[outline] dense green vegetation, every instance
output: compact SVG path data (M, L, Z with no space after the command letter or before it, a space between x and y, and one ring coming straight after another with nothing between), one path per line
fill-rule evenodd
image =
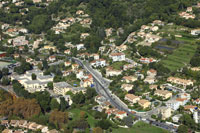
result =
M140 121L136 123L132 128L127 128L129 129L124 128L114 129L113 132L116 133L123 133L121 132L132 133L134 132L139 133L167 133L169 132L160 128L155 127L148 124L144 123Z
M181 68L186 65L189 64L190 60L193 56L196 50L197 46L196 44L184 44L182 45L178 48L179 49L174 50L172 54L170 55L168 55L168 57L162 61L163 64L172 71L174 71L180 68Z

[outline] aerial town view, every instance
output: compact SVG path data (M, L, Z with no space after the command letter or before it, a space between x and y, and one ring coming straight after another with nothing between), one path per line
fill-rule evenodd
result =
M78 0L0 0L0 133L200 133L200 0Z

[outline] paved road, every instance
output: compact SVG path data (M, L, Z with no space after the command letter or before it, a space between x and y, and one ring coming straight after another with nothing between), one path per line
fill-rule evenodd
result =
M90 67L88 63L84 63L80 60L76 58L73 58L73 60L74 60L85 69L90 73L93 75L94 81L96 84L97 89L99 93L107 98L113 106L120 110L122 110L128 113L128 114L132 114L129 110L126 104L121 101L118 97L111 93L112 92L108 89L108 85L107 81L103 80L105 79L97 73Z

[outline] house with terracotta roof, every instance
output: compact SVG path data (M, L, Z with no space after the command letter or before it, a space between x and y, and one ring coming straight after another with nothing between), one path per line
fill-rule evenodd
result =
M165 25L163 24L165 23L160 20L154 20L152 23L153 27L155 25L161 26Z
M133 76L125 76L122 78L122 82L123 81L127 83L130 83L136 81L137 79L137 77Z
M129 84L123 84L122 83L121 88L127 91L128 92L133 89L133 86L135 85Z
M81 87L86 87L84 88L88 87L91 87L92 85L93 84L94 84L93 80L88 78L88 79L83 80L83 82L81 82Z
M137 64L135 63L131 63L133 64L125 64L123 67L124 72L125 71L133 68L137 66Z
M111 67L107 67L106 70L106 77L112 76L110 77L114 76L118 76L122 74L122 70L116 70Z
M133 104L137 103L140 99L139 97L132 94L126 94L124 99L128 101Z
M185 87L187 86L191 86L189 85L193 86L194 82L191 80L183 79L175 77L170 77L166 80L169 82L181 85Z
M157 90L158 86L159 85L150 85L149 87L152 91L153 89Z
M146 108L150 107L151 104L152 103L145 99L140 99L138 102L139 105L145 109Z
M200 105L200 99L199 98L195 100L193 100L193 103L198 105L199 103Z
M190 112L194 112L195 109L196 111L197 106L191 105L185 105L184 108L184 110L190 113Z
M153 77L155 77L157 75L157 71L153 69L151 69L147 71L147 75Z
M47 59L51 62L57 61L56 60L56 56L53 55L51 56Z
M38 3L42 2L42 0L33 0L33 3Z
M21 128L25 128L26 123L27 125L27 120L19 120L19 122L18 126Z
M116 49L118 52L122 52L126 50L127 50L128 46L123 44L121 45L116 47Z
M187 7L186 13L187 12L189 13L193 11L193 8L191 7Z
M125 61L126 58L124 53L111 53L109 56L109 58L111 58L113 62L121 61Z
M63 52L68 55L71 54L71 50L68 49Z
M172 97L172 93L166 90L157 90L153 93L156 93L154 94L163 98L163 99L167 99L171 97Z
M146 64L153 63L151 62L156 62L156 60L152 58L142 58L144 57L140 58L140 62Z
M1 125L8 126L9 122L8 120L1 120Z
M79 64L72 64L72 71L77 71L79 67Z
M9 129L5 129L1 132L4 133L13 133L13 130Z
M10 123L11 126L16 127L18 126L19 122L19 120L11 120Z
M127 117L127 113L123 111L119 111L115 113L116 117L116 118L123 119L125 117Z
M90 34L88 33L81 33L80 38L82 40L86 39Z
M93 59L96 60L100 59L100 58L99 54L95 53L96 54L91 54L90 58L91 57L95 58Z
M67 67L71 65L71 62L67 61L64 63L65 67Z

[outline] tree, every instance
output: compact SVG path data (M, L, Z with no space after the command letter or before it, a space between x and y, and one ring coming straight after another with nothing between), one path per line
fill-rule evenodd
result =
M93 133L103 133L103 132L102 128L98 127L94 128L93 129Z
M97 124L97 126L101 127L102 129L107 130L111 125L111 123L107 120L104 119L100 120Z
M53 82L49 82L47 85L47 87L51 90L53 90Z
M132 127L133 123L133 118L130 116L123 118L123 123L129 127Z
M81 92L80 92L76 94L72 97L72 101L77 104L83 104L85 101L85 95Z
M188 127L184 125L180 125L178 128L177 132L180 133L188 133Z
M7 68L3 68L2 70L2 74L5 76L9 74L9 69Z
M0 71L0 80L3 76L3 74L1 70Z
M44 69L48 69L49 65L48 67L48 63L47 60L43 60L42 63L42 65Z
M60 97L60 110L63 111L70 106L69 105L67 102L66 102L64 97Z
M64 123L65 125L68 121L68 112L62 112L57 110L53 110L50 115L49 119L49 123L50 122L54 124L59 126L56 128L62 128Z
M7 77L3 77L2 80L2 85L9 85L10 83L10 79Z
M35 98L36 98L41 107L43 112L47 112L50 108L50 102L51 98L49 93L46 91L42 92L37 92L33 94L35 94Z
M33 74L30 76L32 76L32 80L36 80L37 77L35 73L31 73Z
M57 101L57 100L53 98L53 100L52 98L50 104L51 110L57 109L58 111L60 109L60 105Z
M34 99L29 99L19 98L14 101L8 100L2 103L0 107L0 114L4 116L10 116L15 115L26 119L31 117L35 115L39 115L39 114L41 111L40 107L36 100Z
M76 128L83 130L84 130L89 127L88 122L82 119L78 120L73 123L73 127Z
M86 97L87 99L91 99L95 96L97 95L96 90L93 88L87 88L86 93Z

